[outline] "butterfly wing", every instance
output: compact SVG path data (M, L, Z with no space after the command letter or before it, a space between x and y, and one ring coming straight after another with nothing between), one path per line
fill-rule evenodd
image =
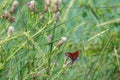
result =
M76 60L78 57L80 53L80 50L76 51L73 55L73 60Z
M73 56L74 58L73 53L69 52L65 55L67 56L73 60Z
M80 53L80 50L77 51L73 53L69 52L65 55L72 59L72 61L76 60L78 57Z

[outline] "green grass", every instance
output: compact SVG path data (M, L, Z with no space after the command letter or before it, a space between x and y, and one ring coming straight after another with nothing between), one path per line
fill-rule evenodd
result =
M119 64L120 58L120 4L120 0L99 0L101 1L95 0L63 0L60 4L60 19L57 23L55 20L55 13L53 13L51 9L53 4L49 7L49 11L45 13L44 10L44 0L36 0L36 5L34 6L38 8L38 13L30 11L28 7L25 3L31 0L18 0L19 4L15 11L12 15L16 18L16 22L10 24L8 20L0 19L0 80L120 80L120 62ZM74 65L67 65L65 56L66 52L74 52L78 50L81 50L81 54L79 56L79 60L75 61ZM9 11L14 0L0 0L0 17L4 11ZM68 40L61 46L57 48L56 44L64 35ZM9 26L14 26L15 29L10 36L7 36L7 33ZM53 36L51 43L48 43L48 34ZM44 14L44 19L40 21L40 12Z

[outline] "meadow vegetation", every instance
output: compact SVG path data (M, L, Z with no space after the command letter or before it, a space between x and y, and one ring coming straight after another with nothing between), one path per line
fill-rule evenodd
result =
M16 0L18 1L12 0L0 0L0 80L120 80L120 22L120 0L50 0ZM68 52L73 53L77 51L81 53L77 57L72 60L70 56L66 55Z

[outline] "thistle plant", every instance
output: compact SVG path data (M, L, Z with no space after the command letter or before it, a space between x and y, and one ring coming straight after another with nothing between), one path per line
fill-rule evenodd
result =
M119 24L120 20L119 9L119 0L114 1L102 0L97 1L91 0L0 0L0 80L120 80L119 73L120 75L120 53L119 55L120 50L119 45L120 37Z

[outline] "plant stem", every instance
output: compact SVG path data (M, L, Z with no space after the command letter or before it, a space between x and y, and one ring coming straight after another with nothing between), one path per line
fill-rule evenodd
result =
M51 69L51 54L53 50L53 43L49 45L50 49L48 56L48 67L47 76L48 74L51 78L51 73L50 75L51 71L50 73ZM55 29L55 27L52 32L52 41L54 39ZM50 79L50 78L49 77L49 79Z

